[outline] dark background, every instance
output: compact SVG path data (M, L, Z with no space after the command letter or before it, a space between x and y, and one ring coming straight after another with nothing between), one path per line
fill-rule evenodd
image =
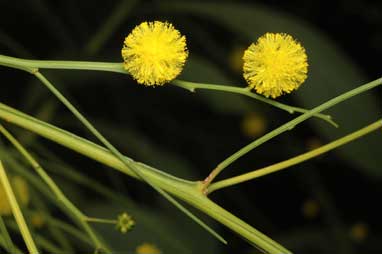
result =
M382 1L189 1L185 4L202 4L233 5L255 10L253 16L256 20L256 10L267 14L270 21L280 16L291 22L290 31L279 30L284 26L264 20L256 23L253 38L202 12L182 11L174 7L181 1L62 1L25 0L21 1L0 1L0 54L24 58L102 61L121 61L120 51L123 40L133 27L146 20L168 20L186 36L191 58L180 78L191 81L220 82L244 86L244 80L232 61L234 51L246 47L266 30L290 33L304 45L309 36L298 29L295 34L293 24L297 24L323 40L315 42L319 46L328 45L332 51L316 50L314 42L307 46L308 58L310 52L326 59L322 62L313 62L309 70L313 73L304 84L300 95L287 95L277 100L289 104L309 108L364 83L380 77L380 60L382 56ZM260 135L277 127L295 116L269 106L237 96L203 91L192 94L177 87L147 88L137 85L130 77L119 74L55 70L43 71L120 150L131 157L179 176L196 180L205 177L212 168L225 158ZM218 203L296 253L381 253L381 226L379 200L382 193L380 164L381 132L348 145L349 149L329 153L284 171L219 191L210 196ZM229 246L223 246L173 208L147 186L131 180L56 145L39 138L29 143L30 148L47 162L55 160L38 146L43 145L72 167L117 192L130 197L141 206L143 210L162 222L164 235L171 226L170 237L184 239L192 253L256 253L246 242L221 226L212 223L228 241ZM328 111L341 126L336 132L324 131L331 127L316 120L311 120L259 147L226 169L221 178L239 174L289 158L305 151L313 144L322 144L345 135L378 119L381 114L381 89L377 88L356 100L351 100L337 111ZM1 101L14 107L93 140L74 118L36 81L29 75L16 70L1 68ZM123 205L99 196L69 180L56 171L53 175L64 189L75 188L68 195L90 213L110 216L114 210L123 210ZM243 119L248 119L248 115L257 116L267 128L249 135L242 128ZM133 243L146 240L156 243L166 253L171 253L149 230L138 233L130 232ZM108 28L97 45L94 40L113 14L116 22ZM112 242L121 249L125 247L128 236L114 237ZM306 102L305 94L316 95L317 101ZM321 71L326 79L314 78L314 71ZM220 14L234 20L237 14L227 12ZM357 113L350 110L349 105L363 113L359 122ZM352 120L353 126L340 121L343 117ZM25 136L25 131L11 128L18 135ZM378 111L368 112L367 102ZM243 29L254 24L249 21L242 24ZM334 69L335 76L324 75ZM54 215L65 217L52 208ZM341 59L341 65L336 65L336 59Z

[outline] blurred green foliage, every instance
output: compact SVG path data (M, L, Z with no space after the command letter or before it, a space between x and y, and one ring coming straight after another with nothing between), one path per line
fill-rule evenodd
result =
M145 20L170 20L187 38L191 56L180 78L191 81L244 85L243 77L229 66L229 57L236 48L245 47L265 32L286 32L298 39L306 48L309 59L309 79L294 95L286 95L281 101L303 107L310 108L376 77L367 77L363 74L371 64L373 55L362 45L354 48L356 57L364 51L363 61L371 60L358 67L334 40L335 31L328 36L307 21L308 12L316 12L314 8L305 4L299 9L283 12L277 1L268 6L247 1L114 1L105 2L24 0L17 3L1 1L0 54L45 59L121 61L120 52L123 39L134 26ZM127 155L176 175L194 180L204 178L216 164L251 140L240 132L240 125L245 114L253 112L266 115L269 130L294 117L284 112L237 95L201 91L193 94L175 87L151 88L140 87L130 78L118 74L68 71L46 71L47 76L69 96L104 134ZM380 155L381 133L375 133L330 154L275 175L214 194L212 198L297 253L380 253L381 224L379 220L380 208L374 206L382 192L380 185L382 159ZM153 242L166 253L254 253L250 246L222 228L221 232L229 241L229 246L223 246L160 198L146 186L90 161L17 128L11 129L36 154L71 200L91 216L114 217L121 211L127 211L136 218L137 227L126 235L121 235L109 225L97 225L98 230L115 250L131 251L142 242ZM381 94L379 89L340 104L329 112L340 125L338 130L316 120L312 120L260 147L228 169L223 176L231 176L285 159L306 150L306 143L313 138L322 143L344 135L376 119L381 113ZM65 109L55 101L32 77L18 71L1 68L2 101L84 136L88 135ZM49 196L38 187L40 182L12 149L2 147L1 156L7 156L9 169L26 177L42 206L33 205L30 210L43 209L51 216L68 222L66 216L48 202ZM360 241L349 230L358 220L371 225L370 235ZM301 208L306 200L314 198L319 205L320 211L315 218L304 217ZM338 13L338 23L343 23L341 33L349 37L354 36L354 31L346 31L350 20L341 20L346 14ZM35 230L60 245L60 238L41 230ZM371 4L359 0L348 2L354 9ZM70 238L79 251L90 250L88 246Z

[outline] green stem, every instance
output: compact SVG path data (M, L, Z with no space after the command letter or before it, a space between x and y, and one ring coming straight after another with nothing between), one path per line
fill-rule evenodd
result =
M82 241L82 242L87 244L90 246L94 245L93 244L93 242L81 231L71 225L59 220L49 217L47 217L47 220L49 224L56 228L61 230L65 233L70 235L78 240Z
M213 183L208 187L207 192L210 193L214 191L241 183L247 181L282 170L315 157L334 149L347 143L357 139L365 135L382 127L382 119L379 120L361 129L343 137L327 144L316 149L302 154L292 158L257 170L244 174Z
M0 152L2 154L4 154L4 161L19 175L26 179L30 183L32 187L38 191L64 211L70 217L72 212L69 210L60 203L54 202L58 200L55 195L51 191L47 189L43 183L40 178L39 178L29 170L23 166L17 161L14 159L14 155L7 150L1 149ZM73 235L73 237L86 243L90 246L94 246L92 241L88 237L85 233L79 230L73 226L69 224L63 222L50 217L48 214L44 214L44 218L51 224L55 227L64 231L69 234ZM40 195L35 197L35 199L41 199ZM35 195L38 193L34 193Z
M0 182L1 182L4 189L12 210L13 214L18 225L19 229L27 247L29 252L32 254L37 254L39 253L25 220L18 203L4 168L2 163L0 160Z
M1 246L5 249L7 249L7 245L6 241L3 236L3 235L0 234L0 246ZM20 250L20 249L15 246L14 247L13 251L9 251L9 254L17 253L18 254L24 254L24 252Z
M142 163L136 162L127 157L124 157L136 166L145 177L156 183L163 190L177 197L205 213L237 233L256 247L265 251L270 254L291 253L289 251L249 225L213 202L200 192L200 182L187 181L176 177L146 165ZM36 119L0 103L0 118L33 132L81 154L130 176L140 179L131 169L124 164L106 149L78 136Z
M54 244L49 240L41 235L40 235L37 233L35 233L35 240L40 248L47 251L47 253L62 254L66 254L67 252L63 250ZM17 225L13 222L15 221L8 221L7 224L8 227L15 231L18 231ZM32 252L28 253L31 254L31 253Z
M18 141L18 140L14 138L12 134L10 133L0 124L0 131L12 144L28 162L49 187L55 195L58 201L62 203L74 216L78 220L94 243L96 250L101 248L110 253L110 250L105 246L102 243L98 238L93 230L86 221L87 216L82 213L63 193L55 183L41 166L22 145Z
M14 253L15 251L15 247L12 241L8 231L4 223L4 221L1 215L0 216L0 235L4 237L4 246L6 250L10 253Z
M55 95L73 114L104 146L118 159L136 175L159 193L166 199L186 215L212 235L224 244L228 243L220 235L197 217L191 212L172 197L167 193L157 186L156 183L145 177L145 175L140 172L130 160L127 160L90 122L63 96L53 85L50 81L45 78L40 72L34 70L33 74Z
M40 69L60 69L83 70L88 70L112 72L127 74L127 73L123 68L123 63L101 62L70 61L60 61L38 60L30 60L0 55L0 65L8 66L8 67L21 69L28 72L33 73ZM308 110L297 107L290 106L264 97L251 92L250 89L231 86L218 85L189 82L178 80L174 80L172 83L177 86L188 90L192 92L196 89L203 89L228 92L232 93L241 94L263 102L291 113L298 112L303 113L308 111ZM336 127L338 126L331 118L329 115L321 114L315 114L315 116L324 120Z
M293 129L295 126L311 117L315 114L323 111L334 106L335 105L352 97L367 91L382 84L382 78L373 81L356 88L340 95L316 107L288 122L268 133L244 147L235 153L230 156L219 164L210 174L204 181L204 189L206 189L216 176L227 167L241 157L262 144L286 131Z
M5 155L5 160L15 172L26 179L31 186L37 190L47 198L47 199L60 208L70 217L73 217L71 211L66 208L62 203L58 202L56 196L49 190L45 186L39 178L29 170L26 168L13 158L14 156L6 150L1 149L0 153ZM73 233L73 236L90 245L93 246L93 242L89 239L87 235L81 231L71 225L67 224L63 222L52 219L48 215L47 219L51 222L56 222L55 226L62 229L69 234ZM35 197L41 199L40 195ZM75 221L78 222L78 220Z
M195 92L196 89L210 90L226 92L239 94L244 95L257 100L268 104L288 112L292 114L296 112L303 113L308 112L309 110L297 107L287 105L274 100L269 99L252 92L249 88L245 87L240 87L220 85L200 83L191 82L179 80L175 80L171 82L174 85L190 91L191 92ZM313 116L323 119L335 127L339 127L331 118L331 116L323 114L318 113Z
M42 223L41 228L46 224L46 219L49 215L51 211L48 208L46 202L42 198L38 192L36 192L34 188L30 188L30 197L31 195L30 203L32 203L35 211L27 210L28 214L26 215L30 217L29 221L33 222L33 216L41 216ZM69 252L73 253L74 251L71 243L63 232L57 228L48 226L46 231L45 231L47 235L50 235L52 240L58 243L61 249L65 249ZM31 224L35 227L39 227L39 225ZM71 213L71 211L63 211L67 212ZM29 168L23 170L30 170ZM32 183L28 181L28 183Z
M110 224L116 224L117 222L117 220L106 219L100 218L86 217L86 221L91 222L97 223Z
M123 63L105 62L76 61L61 61L39 60L31 60L12 57L0 55L0 65L21 69L32 73L39 69L59 69L82 70L88 70L101 71L121 73L126 74L126 72L123 68Z

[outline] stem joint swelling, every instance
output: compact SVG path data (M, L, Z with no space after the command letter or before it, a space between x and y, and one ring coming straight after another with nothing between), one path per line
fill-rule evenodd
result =
M32 68L31 67L30 72L32 75L37 75L35 74L39 73L39 69L37 68Z

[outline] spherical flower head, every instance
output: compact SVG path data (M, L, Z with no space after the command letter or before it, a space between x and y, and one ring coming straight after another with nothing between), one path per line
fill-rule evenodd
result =
M256 90L256 92L265 96L275 98L285 93L289 93L297 88L304 82L307 77L307 68L308 70L307 56L303 47L289 35L280 33L267 33L258 39L257 43L252 43L245 52L243 57L244 63L243 69L244 73L243 75L250 87Z
M124 44L122 50L122 56L124 60L124 69L128 71L138 83L149 86L162 85L176 78L180 73L188 56L188 52L186 46L186 38L180 34L180 32L174 28L172 24L165 22L156 21L154 22L144 22L134 28L132 32L125 38Z

